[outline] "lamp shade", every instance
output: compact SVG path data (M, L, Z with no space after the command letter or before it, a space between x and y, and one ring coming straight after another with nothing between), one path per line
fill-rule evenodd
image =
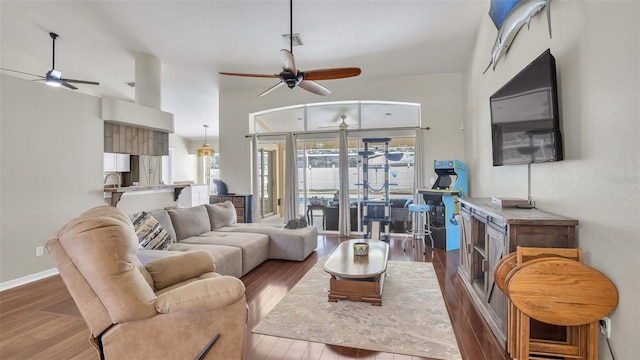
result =
M208 127L208 125L203 125L205 132L204 143L202 147L197 150L197 156L213 156L214 152L214 151L209 145L207 142L207 135L206 131Z
M205 143L202 147L197 150L197 156L213 156L215 152L209 145Z

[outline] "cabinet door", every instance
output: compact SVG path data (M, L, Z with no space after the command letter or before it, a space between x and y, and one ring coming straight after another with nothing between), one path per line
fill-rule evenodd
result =
M471 216L469 212L463 209L460 213L461 222L460 243L460 268L464 273L468 281L472 280L471 279L471 260L472 248L471 231L472 227L471 222Z
M244 199L245 200L243 196L235 196L237 197L233 197L233 203L236 208L244 208L245 203Z
M193 205L191 206L195 206L209 203L208 187L207 185L204 185L200 186L191 186L192 194L192 199Z
M471 239L470 272L471 284L478 295L483 298L485 293L488 267L486 248L487 240L485 219L486 215L479 213L474 213L471 217Z
M192 207L200 205L209 203L208 186L206 185L191 185L183 190L180 195L178 202L180 206L187 207Z
M140 156L140 166L139 170L140 174L139 181L142 186L152 185L156 185L160 184L162 174L161 173L161 157L157 156Z
M237 222L239 223L243 223L245 222L244 209L245 208L236 208Z
M103 171L106 172L112 172L116 171L116 154L112 153L103 153Z
M110 153L103 153L103 168L104 172L130 172L130 154Z
M486 272L485 291L485 300L488 305L488 308L496 322L497 325L502 329L503 333L507 331L506 327L507 323L507 307L506 296L496 285L494 277L494 270L497 264L506 254L506 230L503 228L498 228L490 223L486 226L487 242L487 251L488 271Z
M223 196L221 197L220 198L220 202L225 203L223 202L229 201L233 203L233 197L227 196ZM235 205L234 206L235 208Z
M129 172L130 170L130 155L128 154L113 154L115 155L116 169L115 171L122 172Z

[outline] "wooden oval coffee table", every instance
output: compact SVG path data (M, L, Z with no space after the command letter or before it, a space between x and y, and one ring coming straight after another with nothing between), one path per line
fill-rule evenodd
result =
M330 287L328 298L332 303L344 299L367 302L380 306L382 302L381 298L385 273L388 259L389 245L382 241L357 239L342 242L326 262L323 268L327 273L331 274ZM364 242L369 244L368 256L354 256L353 243Z

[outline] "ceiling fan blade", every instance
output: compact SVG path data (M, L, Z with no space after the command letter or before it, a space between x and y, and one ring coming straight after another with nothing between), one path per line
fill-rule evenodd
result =
M266 95L285 85L286 84L282 81L280 81L280 82L266 90L257 96L260 97L264 96Z
M304 70L303 75L305 80L323 80L338 79L352 77L360 75L362 69L355 67L346 67L344 68L339 68L321 69L305 71Z
M341 122L340 121L337 125L325 126L321 126L318 128L333 128L346 129L350 127L350 126L346 121L347 116L344 114L340 116Z
M63 80L60 80L60 85L61 85L73 90L77 90L78 88L74 86Z
M93 85L100 85L98 82L81 80L72 79L62 78L59 80L69 83L75 83Z
M280 76L279 75L259 74L241 73L223 72L219 72L219 74L223 75L238 76L251 77L270 78L277 78Z
M317 127L320 128L331 128L346 129L352 126L348 124L344 121L342 121L342 122L336 125L322 126Z
M288 50L284 49L283 48L280 52L280 59L283 70L284 70L293 74L297 74L294 58L293 54Z
M323 86L313 81L309 80L303 80L297 85L300 87L308 91L318 95L325 96L330 95L331 91Z
M31 73L14 70L5 68L0 68L0 70L2 70L17 73L33 76L43 79L44 79L44 77L40 75L33 74Z

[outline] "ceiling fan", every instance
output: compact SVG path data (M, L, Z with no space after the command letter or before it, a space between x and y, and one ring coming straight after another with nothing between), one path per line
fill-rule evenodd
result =
M58 87L61 85L73 90L79 89L70 83L74 83L92 85L99 85L99 82L80 80L66 78L62 78L62 72L55 68L55 42L59 35L55 33L51 32L49 34L53 42L52 61L52 69L45 74L47 75L43 76L34 74L5 68L0 68L2 70L18 73L39 77L38 81L43 80L45 81L47 85Z
M321 126L318 128L336 128L336 127L341 130L346 129L347 129L352 125L350 125L345 121L347 117L347 116L343 114L343 115L340 116L341 121L340 123L336 125L326 126Z
M291 89L298 86L317 95L326 96L332 92L323 86L315 82L317 80L323 80L338 79L357 76L361 73L361 69L356 67L333 68L304 71L300 71L296 67L293 54L293 25L292 4L293 0L290 0L290 50L282 49L280 52L280 60L283 70L278 74L256 74L223 72L218 73L222 75L268 78L280 78L280 82L258 95L260 97L268 94L286 84Z

